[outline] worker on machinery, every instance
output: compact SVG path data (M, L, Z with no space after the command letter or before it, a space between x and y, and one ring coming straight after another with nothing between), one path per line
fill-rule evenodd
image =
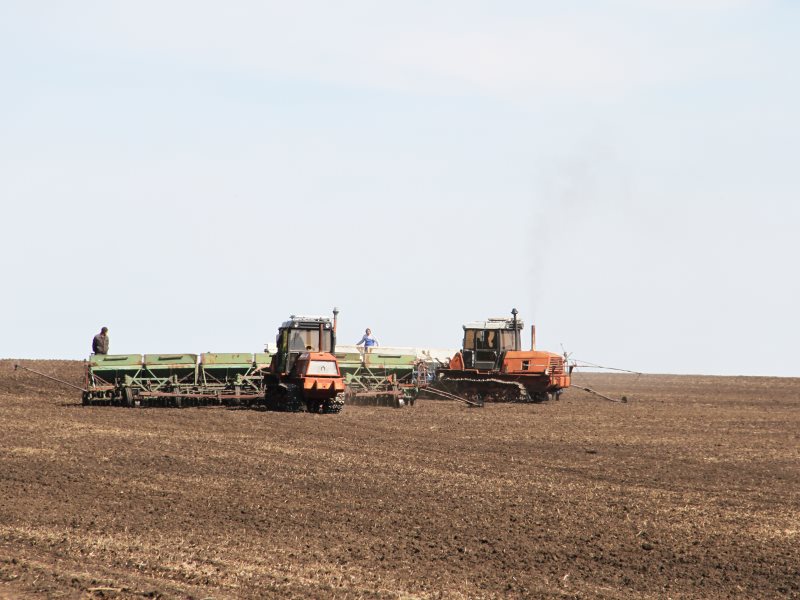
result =
M364 348L364 354L367 354L373 346L379 346L378 342L372 335L371 329L367 328L362 338L356 343L357 347L363 344Z
M94 336L92 344L92 354L101 354L103 355L108 354L109 346L109 338L107 334L108 328L104 326L99 333Z

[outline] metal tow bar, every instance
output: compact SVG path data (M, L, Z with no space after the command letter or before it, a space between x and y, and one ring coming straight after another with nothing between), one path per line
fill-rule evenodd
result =
M76 385L60 379L51 376L46 374L24 366L23 365L15 364L15 370L22 369L28 371L46 378L68 386L79 390L85 393L88 393L88 390Z
M483 403L480 403L468 400L457 395L430 387L424 388L425 393L426 392L437 394L445 398L458 401L474 407L483 407Z
M626 396L624 396L620 399L615 399L604 395L590 388L576 385L570 383L570 387L576 388L598 396L609 401L614 402L623 403L627 403L628 401Z

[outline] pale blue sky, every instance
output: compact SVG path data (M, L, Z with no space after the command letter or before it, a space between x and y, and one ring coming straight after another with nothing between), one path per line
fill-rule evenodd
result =
M452 347L460 344L462 322L519 310L526 322L537 321L540 347L559 350L561 343L586 361L654 372L794 375L800 288L793 264L800 254L798 192L800 7L797 3L750 0L622 0L601 2L69 2L0 2L0 193L3 209L0 356L82 358L100 324L111 328L112 352L256 351L273 338L277 324L293 312L320 313L341 307L340 342L353 343L369 325L383 344Z

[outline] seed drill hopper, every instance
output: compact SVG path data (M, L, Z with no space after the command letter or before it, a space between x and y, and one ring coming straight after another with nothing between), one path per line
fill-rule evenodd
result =
M412 406L421 390L425 388L432 378L432 362L420 356L414 348L400 348L382 347L362 348L354 346L342 346L337 349L336 356L346 383L345 404L395 407Z
M83 403L87 405L166 406L247 405L263 402L264 390L264 372L268 367L271 357L270 353L205 353L200 355L192 354L166 354L92 355L87 363Z

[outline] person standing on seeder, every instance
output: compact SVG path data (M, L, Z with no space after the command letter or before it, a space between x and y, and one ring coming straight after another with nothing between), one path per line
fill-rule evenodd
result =
M95 335L92 341L92 353L97 354L104 355L108 354L109 348L109 344L108 327L102 327L101 332Z
M357 347L363 344L364 348L363 353L365 357L370 351L372 347L379 345L377 340L372 336L371 328L367 328L362 338L356 344Z

